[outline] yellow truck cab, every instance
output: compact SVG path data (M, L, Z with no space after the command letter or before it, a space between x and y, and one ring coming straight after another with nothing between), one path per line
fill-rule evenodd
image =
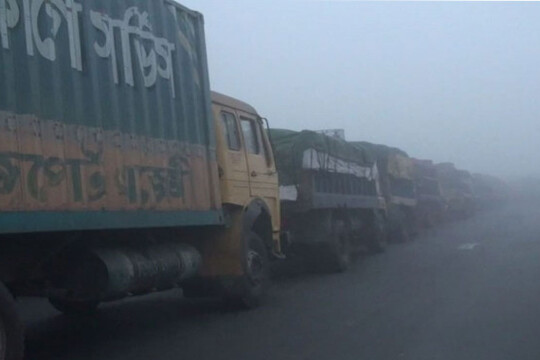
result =
M212 95L213 111L215 122L218 164L222 203L227 206L246 207L251 203L258 200L262 201L269 214L272 230L272 250L275 254L280 252L279 241L280 224L279 203L279 192L278 177L272 149L267 133L264 129L264 122L255 109L247 103L213 91Z
M270 141L264 127L264 121L254 108L243 102L228 96L213 92L212 97L212 110L214 122L220 199L226 226L217 228L212 236L204 236L203 245L199 242L192 244L199 249L202 257L202 265L198 276L194 281L183 286L184 292L188 297L197 297L203 295L217 295L224 296L249 307L256 306L261 300L268 279L269 261L281 257L280 238L280 213L278 176Z

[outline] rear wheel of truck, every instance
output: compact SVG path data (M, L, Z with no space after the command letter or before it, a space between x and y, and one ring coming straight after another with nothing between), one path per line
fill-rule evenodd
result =
M411 240L410 226L408 223L408 219L406 214L403 210L399 209L394 209L389 212L389 217L390 237L393 242L398 243L402 243L407 242Z
M0 360L22 360L24 352L24 329L23 324L18 315L15 302L9 291L1 282L0 284Z
M402 243L411 241L412 237L410 231L409 232L409 227L406 221L402 219L398 224L397 235L397 241Z
M436 223L433 212L429 211L424 215L422 223L423 227L429 229L435 227L435 223Z
M383 216L376 212L373 216L367 245L368 249L371 253L382 253L386 251L387 245L387 239L388 235L387 230L387 225L385 220Z
M231 303L232 305L247 309L258 307L260 305L268 287L269 275L269 259L268 252L261 237L254 232L250 232L246 238L246 244L244 252L244 270L245 274L241 277L237 279L235 284L230 291L226 291L225 297L227 302Z
M333 219L331 226L332 227L327 241L320 252L320 256L317 256L310 261L314 264L322 262L325 271L332 272L345 272L350 268L351 262L351 253L350 232L349 232L345 221L341 219Z
M81 301L66 299L53 298L49 298L50 304L57 310L66 315L71 316L86 316L95 314L97 312L100 302L98 301Z

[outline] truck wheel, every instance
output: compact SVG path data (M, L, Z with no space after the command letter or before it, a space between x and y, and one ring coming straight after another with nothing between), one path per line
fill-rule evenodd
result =
M350 234L344 221L339 219L333 221L332 226L332 231L330 235L330 241L327 255L328 269L333 272L345 272L350 268L351 262L351 253Z
M100 302L98 301L78 301L74 300L53 298L49 298L50 304L57 310L66 315L71 316L86 316L95 314L99 306Z
M368 240L368 250L372 253L382 253L386 251L387 245L387 232L386 223L384 219L380 214L377 213L373 215L372 225L371 223L371 229Z
M244 275L236 280L236 283L230 291L226 291L225 299L233 305L248 309L254 308L259 306L266 292L269 278L269 261L268 252L261 238L255 232L250 232L247 237L244 257L245 271Z
M0 360L22 360L24 353L24 329L23 324L18 315L15 302L10 293L4 285L0 282Z
M398 231L397 235L398 241L403 243L411 241L412 239L411 235L409 231L409 227L407 224L405 220L403 220L399 222L398 227Z
M433 228L435 223L434 216L432 212L428 212L424 215L422 223L423 227L429 229Z
M390 236L393 242L402 243L409 242L411 239L410 225L408 224L409 220L405 212L400 209L394 209L389 216L389 223L391 231L391 235Z

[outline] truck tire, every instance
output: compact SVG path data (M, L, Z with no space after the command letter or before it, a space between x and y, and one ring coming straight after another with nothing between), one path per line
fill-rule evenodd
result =
M409 227L406 221L407 220L402 220L398 223L397 236L397 241L401 243L409 242L413 239L409 230Z
M24 327L22 322L18 315L18 313L14 299L7 288L0 282L0 360L22 360L24 356Z
M394 209L389 216L390 237L393 242L398 243L403 243L411 241L412 237L411 231L411 227L408 222L409 220L406 214L403 210L399 209Z
M98 301L79 301L67 299L49 298L49 302L55 309L68 316L86 316L95 314L97 312L100 302Z
M227 303L245 309L250 309L258 307L261 303L267 290L269 278L269 259L268 252L261 237L253 232L249 232L246 237L246 243L244 257L245 274L237 279L234 285L231 289L225 290L225 299Z
M387 227L385 219L379 213L375 213L373 216L370 232L369 233L367 246L369 251L372 253L382 253L386 251L387 245L387 237L388 239Z
M320 250L311 255L310 263L314 268L321 269L322 264L322 271L333 273L340 273L345 272L350 268L351 262L351 252L350 233L347 228L345 221L341 219L333 219L331 225L331 230L327 240Z
M435 215L432 213L434 212L426 211L425 216L424 214L422 224L424 228L431 229L435 227L435 223L436 223L435 219Z

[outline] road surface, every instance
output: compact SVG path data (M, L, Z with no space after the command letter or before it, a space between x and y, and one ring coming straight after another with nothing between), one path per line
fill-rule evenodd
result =
M253 311L234 312L213 301L196 302L184 300L177 291L106 305L95 318L75 321L62 316L41 300L22 300L20 306L28 326L28 360L167 360L190 359L206 360L279 359L340 359L479 360L540 359L540 205L518 206L514 205L481 214L472 219L448 225L424 234L414 242L391 246L386 254L360 259L349 273L338 275L312 275L302 272L277 280L264 307Z

